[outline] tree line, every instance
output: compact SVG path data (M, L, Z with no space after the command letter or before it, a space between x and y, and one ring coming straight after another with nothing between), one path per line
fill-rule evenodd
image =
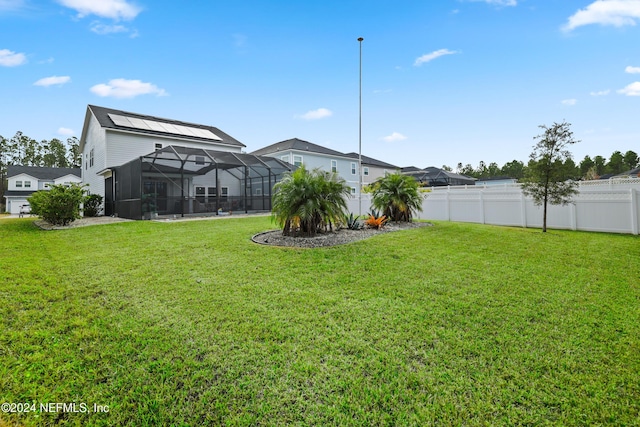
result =
M636 168L640 163L640 158L636 152L630 150L623 153L620 151L614 151L608 158L598 155L592 158L587 155L578 164L570 157L563 160L562 165L557 165L564 170L564 176L570 179L578 180L582 179L587 180L597 179L608 174L615 175ZM527 176L528 170L532 167L531 162L527 163L517 160L513 160L500 167L497 163L493 162L488 164L482 160L476 168L469 164L458 163L456 173L479 179L483 179L503 176L517 179L521 179ZM453 172L453 169L445 165L443 169Z
M6 188L7 166L12 165L46 167L64 167L77 168L81 167L81 153L79 149L79 140L75 137L71 137L64 141L56 138L38 141L18 131L12 138L8 139L0 134L0 204L4 204L4 200L2 197Z
M8 139L0 135L0 170L5 171L7 165L14 165L44 167L73 167L78 168L81 164L81 154L79 150L79 140L75 137L68 138L66 142L56 138L38 141L18 131L12 138Z

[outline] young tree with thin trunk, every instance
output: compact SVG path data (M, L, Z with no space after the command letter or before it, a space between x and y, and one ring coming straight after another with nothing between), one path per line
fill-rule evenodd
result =
M567 147L579 141L573 139L573 134L570 129L570 124L563 121L562 123L555 123L551 126L542 125L538 126L544 130L543 134L533 137L538 141L530 155L528 174L523 185L523 190L525 194L533 198L534 202L537 206L543 206L543 232L547 232L547 204L558 205L565 205L571 202L573 196L577 193L576 182L570 179L564 166L566 161L573 157Z

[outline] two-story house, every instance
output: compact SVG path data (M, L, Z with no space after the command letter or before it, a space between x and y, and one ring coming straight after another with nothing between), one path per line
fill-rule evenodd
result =
M28 204L28 197L36 191L48 189L52 185L78 183L82 182L80 169L68 168L36 167L9 165L7 169L8 188L4 195L6 202L6 211L12 214L19 214L21 206Z
M283 172L290 169L290 165L281 161L265 160L241 152L245 145L216 127L151 116L119 110L89 105L86 112L80 143L82 155L82 182L88 184L88 192L104 196L104 214L139 219L149 213L164 215L215 212L222 210L270 210L270 190Z
M351 188L352 195L357 195L359 182L358 171L358 153L351 153L347 154L318 145L301 139L294 138L273 144L252 152L255 155L274 157L297 166L304 164L306 168L311 169L319 168L326 171L337 173ZM362 182L363 186L371 183L388 172L394 172L398 167L366 156L362 156Z

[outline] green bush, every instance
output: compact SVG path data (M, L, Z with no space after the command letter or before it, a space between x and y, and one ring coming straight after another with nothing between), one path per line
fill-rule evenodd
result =
M80 205L84 200L85 191L81 185L75 184L68 185L54 185L48 190L37 191L30 196L28 200L30 204L32 213L37 215L51 224L64 226L75 220L80 218Z
M346 197L350 194L350 190L345 181L336 174L325 172L319 169L308 171L303 165L293 172L285 174L282 180L274 186L274 191L272 212L274 220L283 228L283 235L294 236L313 236L327 228L332 229L334 224L339 224L343 221L347 206Z
M86 217L93 217L98 216L102 209L101 204L102 206L103 196L96 194L91 194L86 196L84 200L83 215Z
M415 212L422 211L422 198L418 191L418 183L413 177L399 173L393 173L379 179L375 182L375 187L372 197L372 205L377 209L381 210L388 220L397 222L401 221L410 222Z

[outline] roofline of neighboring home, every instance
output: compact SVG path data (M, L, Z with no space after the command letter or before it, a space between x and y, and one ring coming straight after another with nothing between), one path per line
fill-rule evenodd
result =
M116 131L139 135L146 135L156 137L186 141L195 141L209 143L213 146L218 145L244 148L246 145L216 127L194 123L148 115L89 104L88 103L79 146L80 151L83 151L87 136L86 134L92 114L96 119L100 127L106 131ZM100 109L106 111L107 115L111 113L121 115L179 125L207 130L222 139L218 140L200 138L195 136L191 137L186 135L180 136L181 135L149 130L137 130L133 128L128 128L114 124L111 126L106 126L101 123L94 109Z
M393 169L397 170L402 168L388 163L365 155L361 155L363 165L366 165L388 169ZM351 152L346 154L348 157L357 159L360 157L359 153Z
M291 138L286 140L280 141L254 151L250 154L259 155L264 155L287 152L288 151L294 151L304 153L312 153L325 156L352 159L344 153L321 146L321 145L297 138ZM293 147L288 147L280 149L280 146L286 145L291 142L293 146L296 142L307 144L307 150ZM319 151L316 147L320 149Z
M68 168L46 167L31 166L11 165L7 165L7 179L23 174L37 180L55 180L62 176L70 175L74 175L81 179L81 168ZM56 173L60 171L60 175ZM44 172L46 176L42 176Z

